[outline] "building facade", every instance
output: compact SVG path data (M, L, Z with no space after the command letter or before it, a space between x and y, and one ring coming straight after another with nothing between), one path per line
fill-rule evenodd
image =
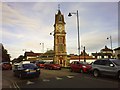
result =
M108 48L106 45L105 48L101 49L100 52L92 53L93 57L97 59L106 58L113 58L114 57L113 52L113 50Z
M120 59L120 47L114 49L115 53L115 57L116 59Z
M25 52L24 54L25 60L33 61L40 60L40 55L41 57L42 53L35 53L31 51L29 52Z
M54 61L53 59L54 63L60 64L62 67L66 67L67 65L67 59L66 44L66 36L65 27L65 23L63 13L62 15L60 10L58 10L58 12L55 16L54 32Z

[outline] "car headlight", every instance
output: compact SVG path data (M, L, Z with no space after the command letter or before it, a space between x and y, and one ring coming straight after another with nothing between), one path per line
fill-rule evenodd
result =
M84 68L86 68L86 66L81 66Z
M40 71L39 67L37 70L38 71Z
M24 71L28 72L31 70L27 69Z

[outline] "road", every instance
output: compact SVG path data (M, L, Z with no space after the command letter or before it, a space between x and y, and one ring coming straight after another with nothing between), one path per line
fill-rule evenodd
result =
M120 82L114 78L112 77L110 77L106 76L108 77L103 76L98 78L94 78L91 74L86 74L71 72L67 69L57 70L49 70L41 69L41 74L40 78L29 78L21 80L18 78L13 76L13 74L11 70L9 71L3 71L3 78L2 76L3 80L3 88L15 88L19 89L24 88L120 88Z

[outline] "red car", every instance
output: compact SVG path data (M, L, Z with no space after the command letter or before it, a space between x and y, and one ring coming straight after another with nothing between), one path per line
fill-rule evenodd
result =
M12 70L12 65L8 62L2 62L1 66L2 64L2 70Z
M41 62L37 62L36 65L40 68L44 68L44 63L46 62L43 61L39 61Z
M44 68L47 69L53 70L51 69L61 70L61 66L59 64L55 64L52 62L47 62L44 64Z
M92 67L91 66L91 65L85 62L73 61L70 65L70 71L73 72L71 71L79 72L83 73L81 72L85 73L90 71Z

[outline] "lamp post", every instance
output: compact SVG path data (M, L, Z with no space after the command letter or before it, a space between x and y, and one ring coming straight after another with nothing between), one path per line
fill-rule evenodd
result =
M73 12L68 14L69 17L73 15L71 14L76 14L77 16L77 23L78 35L78 48L79 60L80 62L80 36L79 32L80 34L79 29L79 20L78 9L77 12Z
M23 58L24 61L26 58L26 54L25 56L26 50L26 49L21 50L23 51L24 60Z
M112 36L110 35L111 36L106 38L109 39L110 39L111 47L111 51L112 49Z
M42 44L42 53L44 53L44 43L40 43L41 46Z

